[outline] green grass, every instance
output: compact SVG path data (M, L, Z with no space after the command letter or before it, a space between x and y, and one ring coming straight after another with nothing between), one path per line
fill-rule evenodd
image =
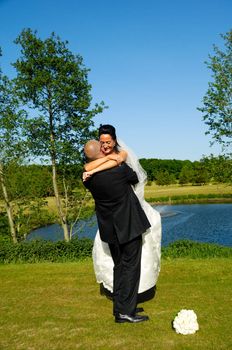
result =
M150 317L150 321L139 324L115 324L112 315L111 302L99 294L99 288L95 281L91 260L69 263L12 264L0 266L0 299L1 307L0 318L1 322L0 350L37 350L108 349L154 349L165 350L232 349L232 341L231 293L232 287L232 258L216 258L214 259L169 259L163 261L155 299L143 304L146 312ZM200 330L196 334L184 336L176 334L172 329L171 322L178 311L183 308L192 309L197 313Z
M226 184L212 184L200 186L195 186L187 185L183 186L176 184L177 185L158 186L153 183L151 186L145 186L145 199L152 198L159 198L163 197L166 198L165 201L170 197L181 196L201 195L205 196L211 194L215 196L218 195L218 199L223 195L232 195L232 185Z

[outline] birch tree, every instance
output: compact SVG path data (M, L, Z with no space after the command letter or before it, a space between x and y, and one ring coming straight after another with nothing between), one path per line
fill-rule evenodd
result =
M14 243L17 243L17 232L14 221L13 210L5 176L5 169L8 164L13 161L19 161L20 157L24 151L22 135L21 133L23 120L25 116L25 112L23 110L19 110L19 103L15 95L12 82L5 76L4 76L0 70L0 183L8 219L10 230L11 236ZM8 178L8 182L10 181Z
M48 38L43 40L38 37L37 32L34 32L30 29L25 29L18 37L15 42L21 47L21 57L13 64L17 71L16 83L19 96L23 103L27 104L33 111L26 123L26 130L30 148L32 153L42 159L49 159L52 166L52 172L54 192L60 221L64 232L64 238L67 242L70 238L67 217L67 213L64 207L57 183L57 166L72 164L80 161L81 153L84 144L91 136L91 131L94 125L93 121L93 117L102 111L104 107L103 101L99 104L91 105L91 86L88 82L88 74L89 70L85 68L81 55L74 55L68 48L68 41L64 42L57 36L53 32Z

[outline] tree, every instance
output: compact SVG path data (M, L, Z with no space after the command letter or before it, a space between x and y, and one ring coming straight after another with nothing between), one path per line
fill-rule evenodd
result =
M170 175L168 171L164 170L166 171L160 171L157 173L156 182L157 185L168 185L172 183L175 183L175 179Z
M199 185L205 184L209 182L209 175L208 171L204 165L203 162L195 161L194 164L194 178L193 180L195 184L201 184Z
M189 165L184 165L179 175L179 182L180 184L184 184L191 183L193 181L194 177L194 171L191 165L187 164Z
M104 106L103 101L100 105L96 104L91 109L91 96L90 94L91 86L88 82L88 70L84 67L82 57L73 55L67 47L68 41L62 42L60 38L53 33L50 37L44 40L38 38L37 33L29 29L25 29L18 37L15 42L21 46L21 58L16 61L13 65L17 71L17 76L15 80L17 87L17 91L22 102L26 104L37 112L37 116L34 112L27 121L26 127L26 131L31 151L35 156L39 156L43 159L49 158L52 166L53 185L59 217L64 231L64 237L67 242L70 239L66 212L62 203L57 182L57 165L62 166L80 161L81 157L81 149L88 138L91 137L91 128L93 128L93 117L98 113L102 112Z
M213 81L209 82L207 91L203 99L203 107L197 109L203 113L203 119L210 129L205 134L211 134L214 141L220 144L225 148L229 147L231 145L232 131L232 30L222 36L225 43L225 50L223 51L214 45L214 55L209 56L210 61L205 63L212 72Z
M215 156L211 154L211 155L207 157L203 157L201 161L204 166L207 170L209 174L211 182L212 181L224 183L232 183L232 160L229 156L225 155L220 155L216 157Z
M148 181L153 181L154 179L153 173L154 169L153 161L155 160L151 159L147 159L143 158L139 160L142 167L143 167L147 174L147 177Z
M7 166L10 162L14 161L18 161L24 149L23 144L21 132L21 128L25 113L23 110L19 110L19 102L15 95L13 85L11 81L5 76L4 76L0 70L0 142L1 146L0 151L0 181L3 198L5 204L11 236L14 243L17 243L17 231L15 227L14 219L13 215L13 211L10 199L6 182L5 170Z

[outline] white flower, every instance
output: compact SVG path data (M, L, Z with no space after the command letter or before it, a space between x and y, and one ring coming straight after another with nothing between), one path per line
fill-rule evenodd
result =
M199 331L199 326L197 320L197 316L193 310L187 310L183 309L178 313L173 322L173 326L176 332L177 333L185 335L190 334L194 334L198 329Z

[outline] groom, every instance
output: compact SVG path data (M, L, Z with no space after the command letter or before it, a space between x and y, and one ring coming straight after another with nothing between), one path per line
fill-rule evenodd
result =
M138 182L138 178L136 174L125 162L120 166L99 172L86 179L84 184L91 192L95 201L96 212L101 240L108 243L114 263L113 299L114 303L113 312L115 316L115 322L122 323L126 322L135 323L148 320L148 316L136 315L137 298L140 276L141 253L142 243L142 234L151 226L131 186ZM95 159L101 156L99 143L95 141L89 141L86 145L84 150L87 157L92 158L93 153Z

